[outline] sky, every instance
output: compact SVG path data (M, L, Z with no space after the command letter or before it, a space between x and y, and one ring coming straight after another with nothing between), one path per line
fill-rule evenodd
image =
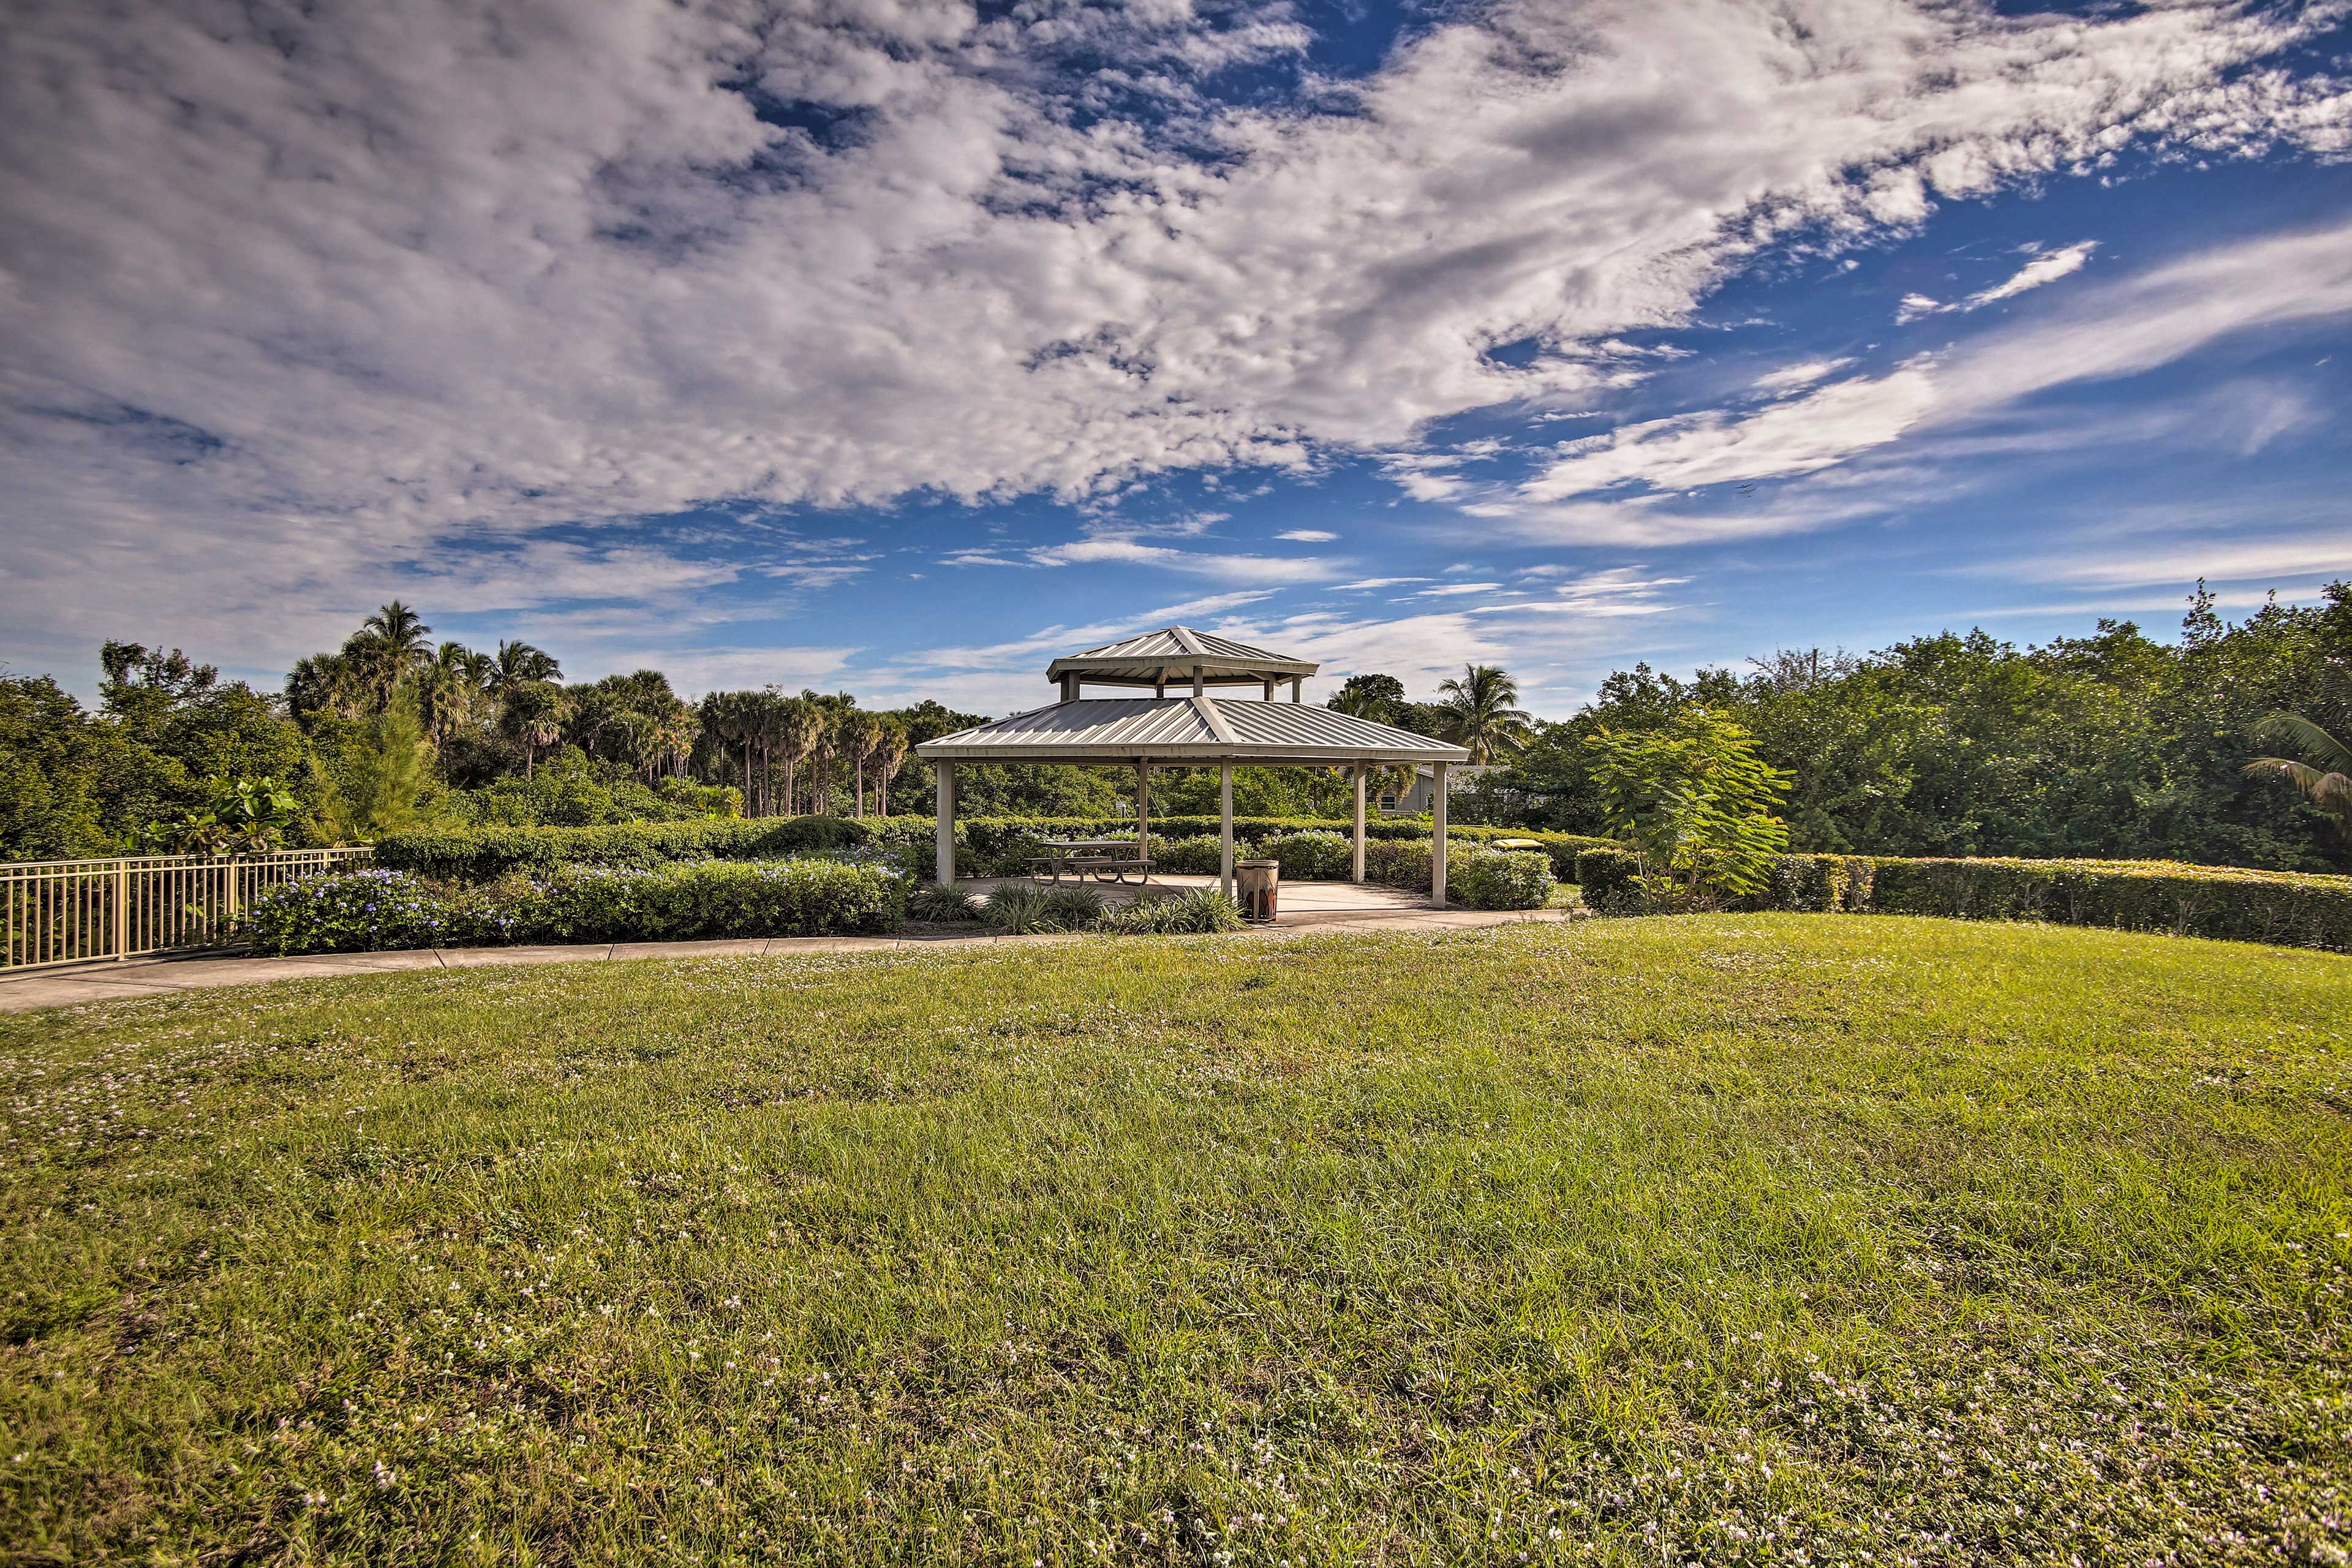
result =
M1612 668L1738 664L1781 647L1869 648L1951 627L2040 641L2121 616L2169 636L2200 575L2236 615L2352 572L2352 4L1998 5L1955 0L1502 0L1484 5L814 0L12 0L0 78L0 665L91 691L103 638L177 646L263 686L397 595L447 637L540 643L576 679L652 665L689 692L772 683L996 713L1045 702L1051 658L1175 620L1325 663L1309 698L1376 669L1422 695L1466 660L1506 665L1537 713L1565 718Z

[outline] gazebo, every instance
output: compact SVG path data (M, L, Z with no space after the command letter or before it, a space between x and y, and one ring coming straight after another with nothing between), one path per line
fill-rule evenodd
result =
M1442 908L1446 899L1446 768L1469 760L1467 751L1391 727L1302 702L1303 682L1319 665L1174 625L1052 661L1045 677L1059 689L1059 701L922 743L913 750L938 773L936 878L944 886L954 879L955 769L957 763L1127 764L1136 768L1139 855L1149 858L1150 770L1217 764L1221 771L1220 889L1231 894L1234 880L1233 772L1234 765L1348 767L1354 782L1353 879L1365 881L1367 775L1373 766L1431 763L1434 773L1432 900ZM1087 686L1148 689L1150 695L1088 698ZM1257 688L1247 697L1213 695L1213 689Z

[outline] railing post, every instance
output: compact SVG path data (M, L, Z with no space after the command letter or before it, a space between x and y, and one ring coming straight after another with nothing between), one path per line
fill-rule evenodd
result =
M115 871L113 931L116 962L127 961L130 947L129 891L129 872L127 859L117 858Z

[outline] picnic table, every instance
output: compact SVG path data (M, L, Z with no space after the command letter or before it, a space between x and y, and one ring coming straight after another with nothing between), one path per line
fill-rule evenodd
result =
M1148 886L1151 859L1142 855L1137 838L1073 838L1043 840L1039 847L1045 852L1030 858L1030 873L1034 881L1059 883L1065 871L1081 882L1090 874L1098 881L1126 883L1129 872L1138 873L1139 882Z

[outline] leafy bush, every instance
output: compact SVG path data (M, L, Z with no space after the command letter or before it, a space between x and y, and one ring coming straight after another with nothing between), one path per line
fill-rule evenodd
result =
M524 939L511 934L516 898L484 888L449 887L399 870L367 868L351 872L302 878L262 892L247 907L246 933L252 945L270 954L401 950L437 946L476 946Z
M1195 836L1162 841L1155 837L1152 847L1155 870L1172 874L1215 875L1220 868L1220 840L1215 835Z
M740 816L740 792L735 788L703 785L686 779L664 778L651 787L632 779L601 780L584 766L568 770L542 769L531 778L506 777L479 789L449 791L446 802L452 814L470 826L588 826L638 822L698 821Z
M1279 863L1281 875L1285 880L1349 880L1354 872L1351 838L1327 831L1293 832L1271 838L1258 851L1259 856L1275 858Z
M1961 919L2032 920L2352 952L2352 878L2147 862L1793 856L1778 858L1760 894L1738 903L1738 908L1929 915ZM1587 904L1607 913L1651 912L1657 905L1643 899L1636 858L1628 851L1595 849L1579 856L1579 877Z
M1102 896L1090 888L1066 886L1046 889L1021 881L1000 888L991 894L981 916L989 925L1011 934L1076 931L1087 929L1103 916Z
M908 919L932 922L948 922L975 921L981 918L981 902L971 895L936 884L928 884L918 888L909 897L907 910Z
M1199 934L1236 931L1247 925L1236 902L1213 889L1193 889L1176 895L1142 898L1106 911L1098 922L1098 929L1120 934Z
M1490 851L1480 845L1454 842L1449 834L1446 885L1448 900L1473 909L1501 910L1538 908L1548 903L1557 885L1549 856L1536 851ZM1432 846L1428 841L1376 843L1367 846L1367 879L1373 883L1414 891L1426 890L1432 882Z
M651 867L677 861L780 859L877 842L857 822L818 816L636 824L585 827L488 826L453 831L435 830L386 834L375 841L377 865L429 877L486 882L514 872L544 873L561 866Z
M484 885L449 884L384 868L302 879L262 893L247 910L247 935L261 951L277 954L530 942L620 942L871 933L896 928L903 914L907 883L887 868L821 859L776 862L703 862L649 868L569 866L537 876L511 875Z
M431 877L485 881L516 871L541 872L564 864L644 866L699 859L770 859L867 847L898 851L907 868L929 869L935 841L935 820L927 816L849 818L798 816L635 823L579 827L484 826L384 834L376 840L378 865ZM964 874L1018 875L1042 838L1132 834L1131 818L958 818L959 871ZM1216 818L1153 818L1152 856L1161 870L1212 875L1218 869ZM1286 835L1312 835L1319 846L1349 843L1344 826L1320 819L1235 819L1236 856L1244 856ZM1465 826L1448 831L1451 844L1483 845L1496 837L1526 837L1541 843L1558 878L1570 878L1578 850L1614 843L1568 835ZM1427 841L1426 821L1369 822L1370 849L1385 843ZM1345 879L1353 863L1351 854L1326 863L1328 876Z
M1447 898L1468 908L1481 910L1520 910L1540 908L1548 904L1557 886L1549 857L1535 851L1493 851L1475 849L1464 852L1449 851L1447 869Z

